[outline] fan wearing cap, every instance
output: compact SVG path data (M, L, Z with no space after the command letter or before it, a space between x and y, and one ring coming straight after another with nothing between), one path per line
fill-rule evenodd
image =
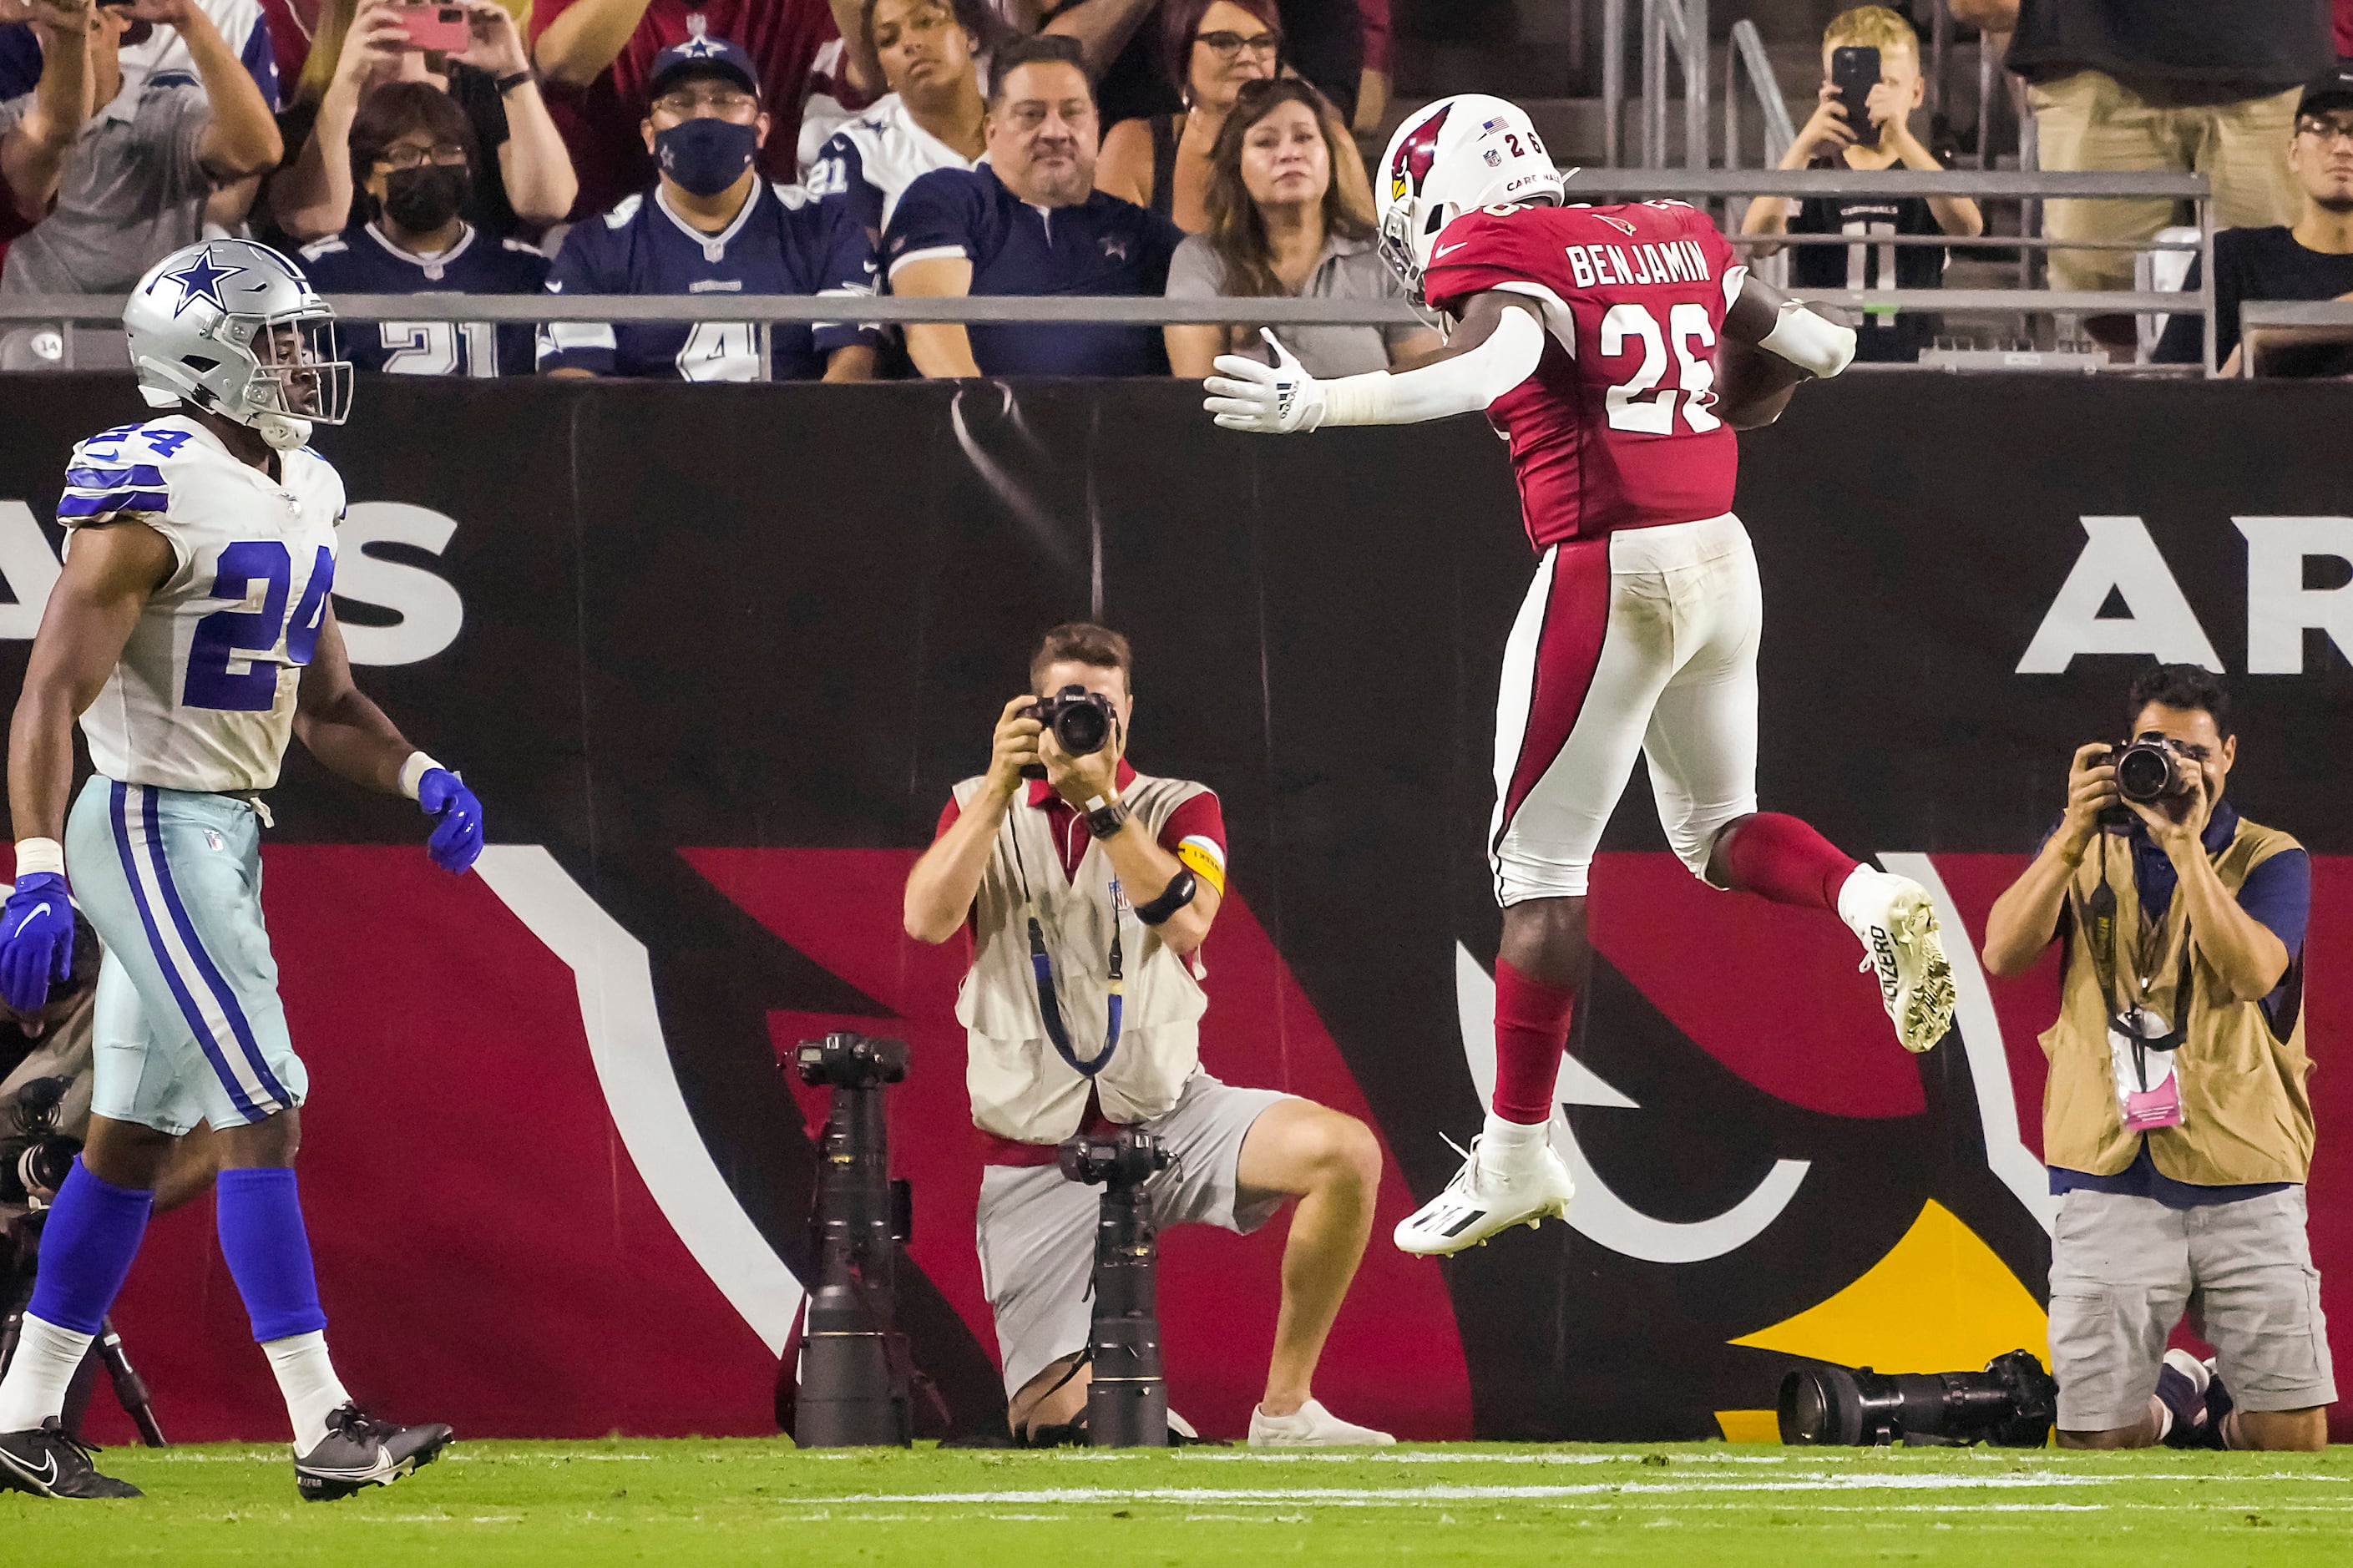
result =
M863 227L835 205L813 202L799 188L770 184L754 166L757 151L772 128L752 59L733 42L701 35L661 54L649 79L649 101L640 133L659 171L654 186L569 231L546 286L558 295L871 295L874 253ZM554 375L673 376L691 381L862 380L872 376L875 335L854 325L700 321L696 322L549 323L540 334L539 367Z
M2215 357L2228 374L2241 369L2240 303L2243 300L2315 300L2353 299L2353 62L2340 61L2311 80L2302 90L2285 154L2287 169L2301 191L2302 212L2295 225L2228 228L2217 234L2214 242ZM2353 344L2265 348L2256 370L2270 375L2315 377L2353 375ZM2160 363L2197 363L2201 360L2200 322L2196 315L2178 314L2170 319L2155 357ZM2184 287L2195 291L2201 284L2200 262L2194 259Z

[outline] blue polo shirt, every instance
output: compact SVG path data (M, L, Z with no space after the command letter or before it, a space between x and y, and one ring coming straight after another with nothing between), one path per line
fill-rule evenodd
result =
M2252 871L2236 894L2240 907L2279 938L2290 955L2290 973L2263 1005L2274 1012L2297 973L2309 917L2311 874L2309 854L2298 848L2274 855ZM2078 1189L2149 1197L2173 1208L2187 1208L2261 1196L2294 1184L2202 1185L2174 1181L2156 1169L2144 1135L2137 1160L2123 1172L2103 1176L2057 1166L2050 1167L2051 1192L2055 1195ZM2143 911L2152 922L2165 920L2179 879L2169 858L2137 818L2123 838L2133 857L2136 887ZM2240 816L2227 799L2217 802L2200 839L2211 857L2227 847L2236 834ZM2073 913L2063 909L2058 935L2063 942Z
M1140 206L1097 191L1078 205L1046 210L1018 198L986 163L976 170L941 169L922 175L905 189L890 221L882 247L890 273L913 260L962 257L973 264L973 296L1112 295L1156 297L1164 293L1169 260L1184 236L1173 224ZM1163 336L1158 326L1075 323L974 324L967 329L975 363L989 375L1136 376L1167 374Z

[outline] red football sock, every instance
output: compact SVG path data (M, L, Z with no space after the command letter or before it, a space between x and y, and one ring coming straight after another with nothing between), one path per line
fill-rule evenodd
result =
M1577 998L1576 989L1556 987L1531 980L1501 958L1496 965L1496 1069L1491 1106L1497 1116L1522 1124L1546 1123L1553 1116L1555 1089Z
M1718 862L1734 889L1748 891L1778 903L1819 908L1836 912L1839 889L1860 863L1843 854L1804 821L1784 814L1758 813L1745 818L1718 846Z

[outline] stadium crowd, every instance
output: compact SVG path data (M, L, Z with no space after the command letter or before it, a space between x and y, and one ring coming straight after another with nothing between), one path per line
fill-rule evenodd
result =
M156 259L204 235L244 234L300 254L327 293L1111 295L1383 299L1399 289L1372 246L1378 208L1358 142L1388 123L1388 0L0 0L0 295L122 293ZM1841 13L1824 34L1818 100L1782 168L1952 168L1954 138L1926 113L1922 38L1938 4L2000 52L2044 170L2201 169L2214 179L2218 358L2232 357L2241 300L2346 298L2353 284L2353 1L1910 0ZM881 328L387 322L358 325L350 352L364 370L414 374L679 376L692 380L1022 374L1202 375L1218 352L1269 353L1250 327L1060 324ZM1790 235L1982 236L1987 215L1961 198L1752 202L1740 227L1760 258ZM2052 202L2044 233L2111 247L2048 253L2054 288L2132 288L2135 249L2180 216L2168 202ZM1791 283L1814 288L1937 288L1948 256L1933 244L1793 247ZM1292 346L1317 374L1346 374L1427 352L1434 335L1408 326L1307 329ZM1933 313L1871 315L1863 358L1915 360L1940 330ZM1859 113L1831 79L1834 53L1876 49L1881 79ZM2154 358L2195 363L2203 355L2198 317L2176 315ZM2265 365L2289 374L2343 374L2345 352L2297 349ZM25 366L26 329L0 322L0 369ZM2091 335L2128 353L2133 318L2090 318Z

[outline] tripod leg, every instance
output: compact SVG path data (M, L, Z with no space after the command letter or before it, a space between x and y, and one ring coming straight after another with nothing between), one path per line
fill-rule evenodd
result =
M99 1352L112 1381L119 1404L134 1423L146 1447L161 1448L169 1446L154 1414L149 1391L127 1355L121 1337L110 1318L102 1321L98 1342Z

